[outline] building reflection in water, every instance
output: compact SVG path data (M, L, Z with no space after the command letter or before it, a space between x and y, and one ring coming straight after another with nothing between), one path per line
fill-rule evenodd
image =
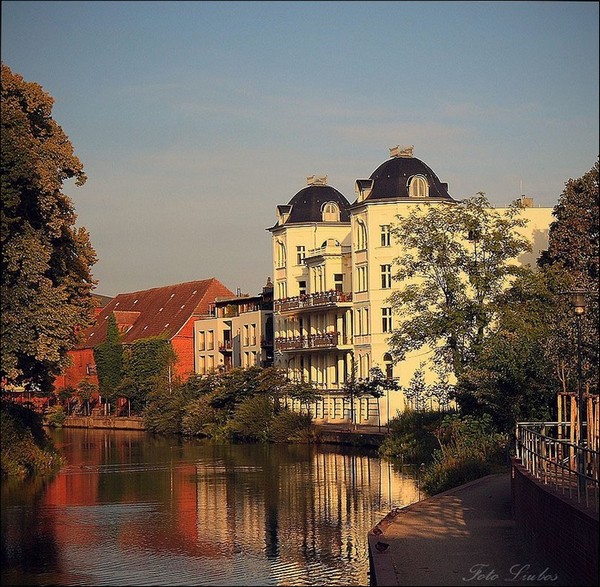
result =
M400 472L374 453L334 446L282 445L217 445L204 442L157 438L141 433L64 430L53 435L70 463L54 478L29 495L21 490L3 495L2 578L16 584L102 585L107 584L298 585L363 585L368 583L367 531L392 509L414 503L419 497L411 467ZM44 534L48 547L43 570L37 571L30 536Z

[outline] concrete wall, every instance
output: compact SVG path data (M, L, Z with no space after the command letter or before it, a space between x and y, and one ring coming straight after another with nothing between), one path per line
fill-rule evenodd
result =
M64 422L62 427L112 429L137 430L146 430L141 417L90 417L68 416Z
M544 485L536 479L521 465L519 460L513 458L511 480L514 518L518 529L528 543L553 558L562 569L582 585L597 585L598 576L599 514L580 505L572 499Z

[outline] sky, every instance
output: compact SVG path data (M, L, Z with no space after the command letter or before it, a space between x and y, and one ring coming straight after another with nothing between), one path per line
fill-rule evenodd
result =
M214 277L234 291L257 295L272 272L271 235L266 229L276 224L276 205L285 204L306 185L307 175L328 175L328 182L353 202L355 179L369 177L389 156L389 147L414 145L414 155L429 165L457 200L484 192L493 205L504 206L523 194L534 198L535 205L554 207L568 179L582 177L597 161L599 146L599 6L597 2L125 2L58 2L2 1L1 61L30 82L37 82L54 98L53 117L68 135L89 179L82 188L68 181L63 189L74 202L78 225L87 229L99 260L92 268L98 294L110 295Z

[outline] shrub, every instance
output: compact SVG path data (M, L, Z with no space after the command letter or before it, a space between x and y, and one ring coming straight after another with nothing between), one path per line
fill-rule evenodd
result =
M2 477L26 477L35 474L49 474L58 469L63 463L64 459L56 450L43 429L41 416L29 409L4 401L0 401L0 435L2 439L0 455L0 473Z
M293 412L285 408L274 417L271 426L271 439L275 442L310 442L313 438L312 415L304 413Z
M204 436L211 436L217 432L216 425L219 424L220 416L219 411L211 406L212 395L206 395L192 401L186 405L186 412L182 418L182 433L186 435L195 436L201 435Z
M50 426L57 427L62 427L63 424L66 418L66 413L61 405L55 405L47 409L45 416L46 421Z
M434 453L433 462L427 467L419 482L420 487L430 495L433 495L486 475L505 462L507 439L505 435L496 432L490 416L486 414L478 418L471 416L459 416L455 414L444 418L436 433L440 446Z
M262 395L257 395L244 400L236 407L234 415L229 424L230 428L233 433L235 438L242 440L269 441L270 437L271 422L273 418L274 412L273 402L269 397Z
M430 462L433 458L434 451L440 446L434 433L435 429L439 427L444 417L448 415L448 412L407 410L389 421L389 433L385 438L379 449L380 455L392 458L398 458L410 463Z

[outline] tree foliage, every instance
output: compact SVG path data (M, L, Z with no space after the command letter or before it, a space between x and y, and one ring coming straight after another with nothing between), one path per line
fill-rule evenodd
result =
M563 384L565 391L575 391L577 387L574 373L577 362L577 344L575 320L568 296L565 292L577 288L586 290L586 312L581 318L583 373L586 389L598 394L598 376L600 325L598 292L599 286L600 235L599 190L599 164L598 159L594 166L580 178L568 180L553 213L556 220L550 225L548 249L543 252L539 260L539 265L556 280L554 291L557 296L557 311L552 317L554 328L548 342L552 360ZM563 276L557 282L555 275Z
M120 340L120 335L114 313L111 313L107 320L107 334L105 340L94 348L94 360L96 365L99 384L99 390L101 395L107 398L111 398L115 396L121 384L123 373L123 347Z
M144 339L140 339L129 345L124 353L123 364L123 376L116 395L127 398L130 402L133 410L137 412L143 408L151 394L157 390L166 388L169 394L174 390L171 379L171 370L176 361L176 355L169 340L162 337L149 337Z
M392 229L393 236L406 253L393 262L398 268L394 277L400 284L400 289L392 294L389 300L399 320L388 342L393 355L398 361L404 359L407 353L427 346L433 350L435 363L448 365L457 376L462 372L489 331L490 324L497 318L499 298L507 284L507 279L524 271L513 262L518 255L530 249L529 241L515 230L526 225L526 220L520 216L520 206L516 201L503 212L493 209L482 192L474 197L457 204L447 204L419 206L405 217L400 216Z
M559 300L553 293L547 274L531 272L517 278L513 284L498 300L499 306L498 319L471 362L462 372L454 389L454 395L463 412L479 417L490 415L500 431L511 431L517 421L550 421L559 385L548 351Z
M77 329L89 325L93 314L93 301L90 294L94 284L91 273L96 257L85 228L75 228L76 216L72 201L62 191L64 182L74 178L76 185L82 185L86 179L81 162L74 154L73 147L65 133L51 116L53 100L38 84L26 81L7 66L1 64L1 183L2 205L0 220L0 239L2 248L1 321L1 375L12 383L32 383L44 390L49 390L53 379L67 364L67 352L78 342Z

